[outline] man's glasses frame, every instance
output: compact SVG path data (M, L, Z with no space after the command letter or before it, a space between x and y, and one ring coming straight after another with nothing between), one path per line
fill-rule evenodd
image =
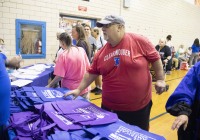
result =
M109 28L113 25L121 25L118 23L112 23L108 24L105 24L101 27L104 28Z

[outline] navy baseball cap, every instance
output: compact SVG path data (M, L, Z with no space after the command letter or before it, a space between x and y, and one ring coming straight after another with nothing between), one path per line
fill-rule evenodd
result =
M102 26L108 24L112 23L116 23L120 24L125 25L125 23L123 19L119 16L113 15L110 15L106 16L103 20L99 21L98 20L96 24L97 26L98 27L104 27Z

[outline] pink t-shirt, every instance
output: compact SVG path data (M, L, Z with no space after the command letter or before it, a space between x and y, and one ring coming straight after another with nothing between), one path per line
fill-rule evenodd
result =
M96 54L92 64L88 72L94 74L101 74L102 76L103 85L102 100L102 104L106 107L112 110L123 111L136 111L141 109L147 105L151 99L152 85L152 81L149 69L149 62L154 62L161 58L153 45L147 39L142 36L134 34L126 33L123 38L117 46L113 47L108 43Z
M61 87L65 87L71 90L76 89L79 85L83 77L90 65L89 61L85 52L83 48L79 47L71 47L70 50L64 50L62 54L59 57L56 63L56 65L54 71L54 75L56 75L62 77L61 83ZM81 95L89 91L89 88L87 88L81 92Z

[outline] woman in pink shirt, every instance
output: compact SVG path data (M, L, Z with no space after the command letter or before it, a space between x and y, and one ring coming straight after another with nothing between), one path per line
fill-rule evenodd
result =
M64 51L63 52L59 57L56 63L56 65L54 71L55 78L49 83L47 87L52 87L60 81L61 81L61 87L63 87L67 88L71 90L76 89L79 85L83 77L90 65L90 64L84 49L80 47L72 46L72 40L70 36L66 33L62 33L59 37L60 46L62 47ZM88 96L89 87L87 87L87 88L83 90L81 94L83 97L88 99L89 94Z

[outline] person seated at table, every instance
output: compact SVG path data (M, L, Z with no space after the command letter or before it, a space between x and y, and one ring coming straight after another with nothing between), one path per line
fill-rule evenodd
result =
M185 52L185 55L189 63L189 61L190 57L192 53L192 48L190 47L188 47Z
M20 66L21 57L14 57L11 59L7 59L7 57L2 53L0 53L0 139L2 140L6 139L7 135L5 131L6 124L9 118L10 114L10 97L11 87L10 80L8 74L6 70L6 66L8 67L15 68L19 68Z
M187 50L189 49L184 50L184 45L180 45L178 50L175 55L178 61L178 70L180 68L182 64L187 62L187 64L189 60L188 55L189 52Z
M70 35L66 33L62 33L59 37L60 46L62 47L64 51L63 52L59 57L56 63L56 65L54 71L55 78L46 86L48 87L52 87L60 81L61 81L61 87L63 87L67 88L71 90L76 89L79 85L83 77L90 65L87 55L85 51L82 47L72 46L72 40ZM88 99L89 95L88 96L89 87L88 87L84 89L81 94L84 98Z
M21 56L20 55L13 57L10 59L8 59L5 53L5 47L4 40L0 38L0 56L4 61L4 65L5 63L6 67L14 69L16 69L20 68L20 63L22 60Z
M183 61L187 62L188 60L185 54L184 45L180 45L178 51L177 50L178 56L178 58L181 63Z
M176 52L173 56L172 54L172 69L174 69L178 70L179 68L179 62L177 53Z

